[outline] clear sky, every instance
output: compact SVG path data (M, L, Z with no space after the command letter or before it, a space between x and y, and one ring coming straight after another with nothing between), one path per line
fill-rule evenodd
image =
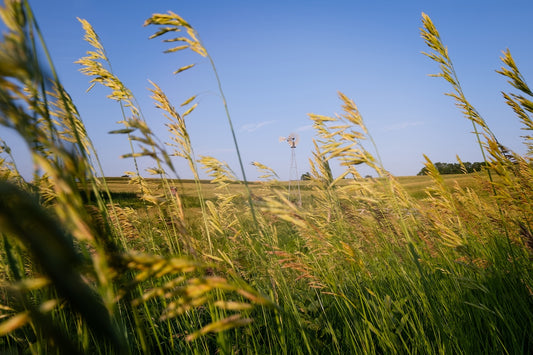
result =
M518 152L524 153L519 122L505 104L500 92L511 90L505 79L494 71L502 66L499 59L502 50L509 48L526 80L533 77L533 1L476 1L361 1L269 0L184 1L38 0L31 3L62 81L78 108L99 154L106 176L119 176L133 168L133 161L118 158L130 150L125 136L106 134L112 130L122 128L117 122L122 118L118 104L105 98L108 89L98 87L87 93L89 78L79 73L79 65L73 63L90 48L83 40L83 31L76 17L85 18L92 24L102 40L115 72L138 99L148 123L162 141L168 140L164 117L156 110L147 90L149 79L160 85L176 106L192 95L199 94L199 108L186 119L196 156L211 155L227 163L240 175L230 131L218 93L216 81L207 59L188 53L162 54L167 45L147 38L155 28L144 28L143 23L152 13L175 11L195 27L216 64L228 102L248 178L254 180L258 175L250 162L258 161L275 169L282 180L289 177L290 147L277 141L279 137L296 131L301 138L296 151L299 173L308 172L314 134L307 113L332 115L341 111L337 91L341 91L355 101L376 143L386 169L395 175L415 175L423 166L423 153L436 162L454 162L457 154L464 161L482 161L470 122L463 117L450 98L442 95L451 89L442 79L426 76L439 70L437 65L420 53L426 49L420 35L421 13L425 12L431 17L446 44L467 97L483 116L501 143ZM21 150L16 138L1 126L0 135L16 150ZM23 172L30 173L32 165L22 153L17 163ZM174 77L173 70L193 62L198 65ZM186 166L176 160L181 178L191 177ZM368 169L361 169L361 175L372 174Z

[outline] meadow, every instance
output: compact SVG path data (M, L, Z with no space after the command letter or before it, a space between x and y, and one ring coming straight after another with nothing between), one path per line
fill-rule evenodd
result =
M85 20L80 20L91 48L79 63L90 84L107 86L110 98L123 108L122 128L111 133L130 141L133 150L122 157L133 161L129 178L106 178L74 103L59 80L28 2L9 0L0 11L7 30L0 44L0 125L16 131L28 146L39 172L30 182L22 178L10 148L2 141L0 161L0 282L0 351L7 353L127 354L131 353L236 354L378 354L387 353L460 354L483 353L525 354L533 352L533 167L531 163L533 95L508 51L503 53L500 73L508 79L511 89L502 96L523 126L528 152L523 157L502 146L463 92L446 49L431 19L423 14L421 35L428 47L427 55L440 69L439 77L450 85L450 95L471 125L488 167L476 174L442 176L426 157L427 177L393 177L366 147L374 143L353 100L339 92L341 114L333 116L308 115L316 132L309 181L301 181L302 204L269 167L255 161L262 180L254 183L237 177L227 165L214 157L196 157L186 126L186 118L198 104L195 94L177 107L154 82L150 91L156 106L164 112L172 139L162 145L143 118L134 97L114 73L94 28ZM176 13L153 14L144 25L154 27L154 38L165 37L169 56L188 49L209 60L216 74L216 68L193 27ZM178 180L172 159L185 159L195 179ZM356 167L363 165L373 168L378 178L361 178ZM142 172L137 169L137 159L151 158L154 168ZM222 90L220 94L227 114L230 134L235 135ZM331 162L341 165L341 174L332 175ZM194 68L192 64L176 70L175 74ZM210 181L200 179L202 169Z
M260 200L273 190L281 192L293 202L298 203L300 199L303 205L312 204L313 191L316 186L315 182L306 180L296 181L282 181L277 180L269 182L267 187L263 181L252 181L248 182L253 198ZM143 205L141 192L137 185L131 183L130 177L106 177L105 182L114 202L123 207L130 207L137 208ZM169 179L183 203L187 208L184 212L189 213L201 212L200 203L196 188L195 180L179 179ZM395 178L410 197L421 202L428 195L432 180L430 176L400 176ZM483 186L478 184L479 174L447 174L442 176L443 182L448 188L453 189L456 185L461 187L474 189L478 194L484 194ZM202 193L202 199L213 201L217 199L217 186L211 183L211 180L199 180ZM227 186L229 193L237 196L245 201L248 191L241 181L236 180ZM164 189L161 179L155 178L147 178L143 180L150 186L150 190L163 195ZM385 178L365 178L360 180L366 181L370 185L382 184ZM345 179L338 182L339 186L351 185L353 179Z

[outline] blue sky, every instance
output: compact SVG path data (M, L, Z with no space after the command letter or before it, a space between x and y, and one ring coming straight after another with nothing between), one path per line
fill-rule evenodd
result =
M216 64L228 102L248 178L254 180L258 175L250 162L258 161L275 169L282 180L289 177L290 147L277 141L279 137L295 131L301 137L296 153L299 173L308 172L314 134L307 113L330 115L341 112L337 91L341 91L355 101L377 145L385 168L395 175L415 175L423 166L423 153L436 162L454 162L457 154L464 161L481 161L481 157L470 122L463 117L450 98L442 95L451 89L442 79L426 76L438 71L437 65L421 54L426 48L420 36L421 13L425 12L431 17L446 44L467 97L483 116L500 141L515 151L524 153L519 122L505 105L500 92L511 90L504 78L493 70L501 67L500 52L509 47L526 80L533 76L531 36L533 32L533 1L309 1L154 1L48 0L31 2L64 86L70 93L82 116L108 176L119 176L133 168L133 161L118 156L129 152L129 144L123 136L109 135L109 131L121 128L116 122L122 118L118 104L105 98L109 91L98 87L86 94L89 79L81 74L75 62L90 48L83 40L83 31L76 17L87 19L99 34L116 73L135 95L149 124L163 142L168 140L164 118L155 108L148 91L149 79L160 85L176 106L192 95L199 94L199 108L186 119L196 156L210 155L227 162L240 175L231 135L213 73L207 60L191 53L162 54L167 47L158 40L147 40L154 29L142 27L144 20L154 13L175 11L195 27ZM15 136L1 127L0 134L18 153L18 165L23 172L30 173L32 166ZM171 73L178 68L194 62L195 68L175 76ZM185 164L176 160L181 178L191 177ZM361 167L361 175L372 174L370 170ZM144 161L142 166L151 167L152 162Z

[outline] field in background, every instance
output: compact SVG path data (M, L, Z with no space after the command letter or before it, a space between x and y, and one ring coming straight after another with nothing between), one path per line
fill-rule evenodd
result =
M406 189L410 195L416 198L422 198L426 196L425 190L432 185L433 182L430 176L401 176L396 178L401 185ZM468 187L478 191L482 188L476 182L475 176L479 174L451 174L441 176L448 187L452 188L457 183L462 188ZM110 191L114 193L139 193L139 187L131 183L130 178L124 177L106 177L107 185ZM309 180L304 180L300 181L277 181L269 185L271 187L288 191L289 184L296 190L299 183L304 200L309 193L312 187L315 183ZM196 184L194 180L180 179L170 179L169 182L176 186L180 194L190 197L197 197ZM206 199L211 199L216 197L216 186L209 180L199 180L202 186L202 190ZM229 187L233 193L245 196L247 192L243 184L239 182L235 182L229 185ZM252 191L259 196L263 188L263 182L258 181L256 182L249 182ZM158 186L161 186L159 179L146 179L145 182L157 191ZM347 178L340 185L351 183L351 179ZM367 178L364 180L373 181L382 179L384 178Z
M280 192L290 200L297 203L300 197L303 205L311 204L313 200L313 188L318 184L309 180L301 181L277 181L266 183L260 181L248 182L255 201L259 201L266 195L270 194L272 190ZM123 207L142 208L141 198L142 194L139 187L133 183L131 179L126 177L106 177L107 185L112 195L113 201ZM193 216L201 212L201 206L197 192L197 185L194 180L180 179L171 179L167 182L176 187L184 206L186 215ZM428 176L402 176L395 178L410 196L416 199L421 200L428 197L428 189L434 185L434 181ZM479 173L471 174L451 174L442 176L446 186L451 189L455 187L471 189L482 196L487 196L486 186L481 186L479 182ZM216 185L209 180L200 180L202 197L207 200L215 201L218 193ZM240 196L244 204L248 192L242 182L236 181L228 185L229 193ZM163 193L161 181L155 178L145 180L151 191L157 194ZM381 182L386 178L366 178L360 181L365 181L371 184ZM339 186L352 184L352 180L348 178L340 182ZM289 184L292 190L289 195ZM299 184L300 194L297 193Z

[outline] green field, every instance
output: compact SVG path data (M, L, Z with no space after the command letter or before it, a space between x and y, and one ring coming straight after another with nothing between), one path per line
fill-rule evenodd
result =
M430 176L401 176L394 178L414 197L421 197L425 196L425 191L433 182ZM460 187L469 187L474 188L479 187L476 178L480 174L451 174L442 176L447 186L451 188L457 183ZM135 185L131 183L130 179L125 177L105 177L110 191L116 193L124 192L129 193L138 193L139 188ZM170 180L178 188L180 193L189 196L197 196L195 189L196 184L194 180L174 180ZM276 181L273 187L287 190L290 183L295 189L298 184L302 192L311 190L314 183L311 181L293 181L289 183L288 181ZM199 180L206 198L211 198L215 197L215 185L209 180ZM247 194L242 182L236 181L229 186L233 193ZM262 182L258 181L249 183L253 191L262 189ZM148 183L152 183L152 188L160 186L159 179L146 179ZM352 179L344 179L340 185L346 185L351 183ZM379 178L367 178L366 181L372 181L379 180Z
M524 137L529 151L523 157L504 148L462 93L447 51L430 19L423 14L423 37L452 89L454 98L472 124L487 167L476 174L440 175L432 161L426 159L427 176L393 177L364 146L373 141L353 101L339 92L342 113L334 116L308 115L316 132L309 181L301 181L301 197L288 192L288 182L277 181L268 166L253 164L266 175L263 182L237 181L225 163L209 156L196 160L184 119L194 98L183 104L184 114L179 114L161 89L154 84L152 100L169 118L170 145L161 144L144 120L131 93L112 71L99 39L88 22L81 22L94 52L79 61L93 82L112 90L109 98L118 102L124 110L123 129L113 132L132 142L133 171L131 178L99 178L104 175L83 122L50 63L37 60L46 49L27 1L6 1L0 12L9 29L0 42L0 124L17 132L30 148L33 161L39 171L31 181L23 179L9 147L2 142L0 156L0 353L63 354L531 354L533 350L533 175L531 136ZM527 131L533 129L531 92L508 53L504 57L505 75L522 94L509 95L507 101ZM176 14L153 14L146 25L163 26L155 35L180 32L189 37L175 39L199 55L208 56L194 29ZM175 180L166 177L177 175L167 146L174 148L172 158L187 161L194 180ZM145 171L156 178L146 178L136 168L138 157L149 158L156 167ZM357 169L362 164L373 169L379 178L361 178ZM329 163L335 161L342 169L333 174ZM209 181L199 179L201 168L209 177Z
M290 198L295 200L298 196L297 191L299 190L303 202L312 200L313 188L316 184L312 181L281 181L269 182L267 189L262 181L248 182L252 192L257 199L270 190L276 190L289 197L289 184L292 190ZM139 187L133 183L129 177L106 177L107 186L115 201L126 206L130 203L137 206L142 194ZM401 176L395 178L410 196L419 200L428 197L428 190L433 184L433 180L428 176ZM457 186L464 188L472 188L478 193L483 194L479 181L479 174L451 174L442 176L446 186L451 189ZM192 180L176 180L169 179L169 183L175 186L181 197L189 201L192 206L199 207L199 201L196 182ZM217 196L216 184L209 180L199 180L203 198L210 200L216 200ZM247 189L241 181L235 181L228 185L228 190L244 199L247 195ZM145 179L147 184L154 193L159 194L163 193L161 179ZM369 178L362 180L371 183L383 182L383 178ZM338 186L345 186L352 183L352 179L344 179Z

